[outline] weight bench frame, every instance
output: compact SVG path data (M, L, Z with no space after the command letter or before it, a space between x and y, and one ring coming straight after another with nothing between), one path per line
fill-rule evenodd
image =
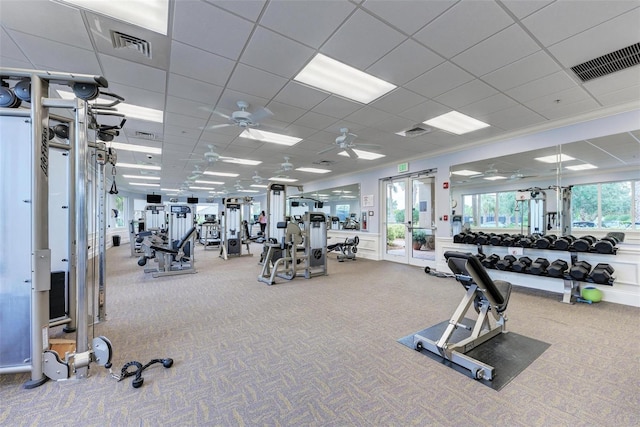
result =
M447 251L444 255L450 268L454 274L456 279L467 291L451 318L444 332L436 342L417 333L413 338L414 348L419 351L425 349L469 370L474 379L493 380L495 367L464 354L481 344L502 333L507 333L506 326L507 318L505 314L512 286L509 282L491 279L480 262L474 255L452 251ZM459 327L471 331L471 335L467 338L455 343L449 342L453 333ZM473 304L477 314L477 318L473 327L463 324L464 317Z
M165 276L185 274L192 274L197 273L195 266L195 244L196 226L187 231L187 232L174 248L167 246L152 245L151 249L161 256L157 259L159 264L158 269L145 269L145 273L151 272L154 278ZM184 251L188 242L191 242L190 255L186 256Z

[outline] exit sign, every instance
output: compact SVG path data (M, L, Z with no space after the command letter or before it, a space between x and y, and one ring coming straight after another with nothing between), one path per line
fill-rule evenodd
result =
M398 173L401 173L408 172L409 169L408 162L406 162L404 163L398 164L397 171L398 169Z

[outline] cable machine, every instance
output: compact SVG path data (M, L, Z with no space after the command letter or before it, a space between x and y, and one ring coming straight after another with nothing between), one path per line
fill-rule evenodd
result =
M104 77L54 72L0 68L0 142L0 174L3 185L0 189L0 204L13 210L13 215L0 217L0 239L11 244L0 245L0 363L0 374L29 372L31 377L24 387L33 389L49 379L61 380L70 378L73 373L77 380L89 376L89 366L92 361L109 367L112 353L111 343L104 337L94 337L89 346L87 263L88 256L87 197L87 137L90 121L95 120L87 100L95 99L108 84ZM78 319L75 352L64 354L64 361L57 352L50 350L49 335L51 276L51 251L49 237L50 147L54 132L50 125L50 109L56 108L70 110L74 117L68 123L69 152L73 159L73 166L69 181L75 192L69 195L70 227L68 239L71 249L69 277L75 284L71 298L77 301L72 317ZM76 98L69 100L49 98L49 84L58 84L72 87ZM23 101L30 104L30 108L18 108ZM9 90L11 80L15 85Z
M224 207L224 211L221 216L222 226L220 252L220 257L227 261L230 256L252 256L250 249L250 237L247 220L243 220L243 214L244 206L252 202L252 198L228 198L223 201ZM242 248L243 244L246 248L246 253L243 254Z

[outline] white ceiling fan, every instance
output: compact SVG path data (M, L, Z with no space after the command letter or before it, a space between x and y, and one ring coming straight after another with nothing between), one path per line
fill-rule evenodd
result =
M280 169L274 172L277 174L281 174L282 173L291 171L294 167L294 166L290 161L290 157L286 156L284 158L285 161L280 165Z
M340 130L341 134L335 140L335 144L331 147L321 151L317 154L323 154L336 149L341 149L345 151L350 158L359 158L358 154L353 150L357 147L379 148L379 145L371 144L355 144L354 141L357 135L350 133L348 128L341 128Z
M193 158L185 159L181 159L181 160L200 163L205 163L212 164L219 160L220 156L215 150L215 146L212 144L208 144L209 151L206 152L202 155L195 153L189 154L192 156L199 156ZM197 158L201 156L201 158Z
M244 101L238 101L237 104L239 110L235 111L228 115L214 110L213 113L225 118L229 121L229 123L210 126L205 128L209 130L232 126L236 126L245 129L258 126L262 120L273 115L273 114L268 108L260 108L252 112L248 112L249 104Z
M261 177L257 171L255 171L255 175L251 178L254 182L254 183L258 184L262 184L264 182L265 178Z

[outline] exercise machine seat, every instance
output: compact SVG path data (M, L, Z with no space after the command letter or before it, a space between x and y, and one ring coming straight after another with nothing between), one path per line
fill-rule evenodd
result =
M492 280L478 258L471 254L453 251L447 251L444 255L449 267L461 284L467 288L474 282L483 292L483 295L488 299L492 307L499 313L504 312L507 307L512 287L511 283L500 280ZM465 280L466 276L470 280Z
M152 249L160 252L169 253L176 255L181 251L191 238L196 232L196 228L195 226L190 229L187 232L177 243L174 248L166 246L151 245Z

